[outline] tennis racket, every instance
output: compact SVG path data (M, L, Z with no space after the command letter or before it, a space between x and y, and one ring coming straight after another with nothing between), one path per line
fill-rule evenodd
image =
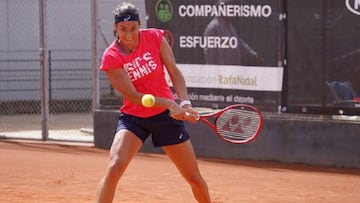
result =
M251 141L255 139L260 133L262 127L263 119L262 113L259 110L252 106L243 104L236 104L227 107L214 113L203 115L199 115L201 116L196 119L201 121L211 127L218 136L223 140L231 143L240 144L246 143ZM210 119L214 121L210 121Z

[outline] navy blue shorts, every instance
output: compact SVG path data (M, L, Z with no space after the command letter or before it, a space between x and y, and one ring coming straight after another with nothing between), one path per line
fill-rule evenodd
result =
M151 134L153 145L154 147L158 147L177 144L184 142L189 139L189 135L185 128L183 121L176 120L170 117L168 109L166 111L157 115L151 117L145 118L138 117L122 113L120 113L118 124L116 132L122 129L126 129L130 131L136 135L144 143Z

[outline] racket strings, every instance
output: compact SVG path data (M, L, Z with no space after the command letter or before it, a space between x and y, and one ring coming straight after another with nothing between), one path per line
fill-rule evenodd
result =
M250 109L241 108L241 109L234 108L226 111L218 117L216 122L217 130L221 136L222 136L226 139L236 141L244 141L249 139L256 135L257 130L258 130L261 117L258 113Z

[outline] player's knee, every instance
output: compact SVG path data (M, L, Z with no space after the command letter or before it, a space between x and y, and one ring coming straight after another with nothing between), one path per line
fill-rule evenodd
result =
M119 177L122 175L125 170L127 166L127 164L126 162L122 160L117 158L112 158L108 166L108 175L114 177L114 178Z

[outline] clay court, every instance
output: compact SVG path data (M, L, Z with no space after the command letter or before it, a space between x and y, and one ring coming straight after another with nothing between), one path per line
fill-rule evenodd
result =
M0 202L25 203L79 203L94 202L97 185L104 172L108 159L108 151L95 148L91 146L67 143L39 142L2 139L0 143L0 161L1 165L0 176ZM213 202L218 203L251 202L339 202L343 203L360 202L360 169L347 169L320 167L270 162L205 159L199 158L199 164L202 172L208 183ZM129 167L119 184L114 202L148 202L152 203L183 202L195 202L188 186L180 176L175 168L165 155L139 153Z

